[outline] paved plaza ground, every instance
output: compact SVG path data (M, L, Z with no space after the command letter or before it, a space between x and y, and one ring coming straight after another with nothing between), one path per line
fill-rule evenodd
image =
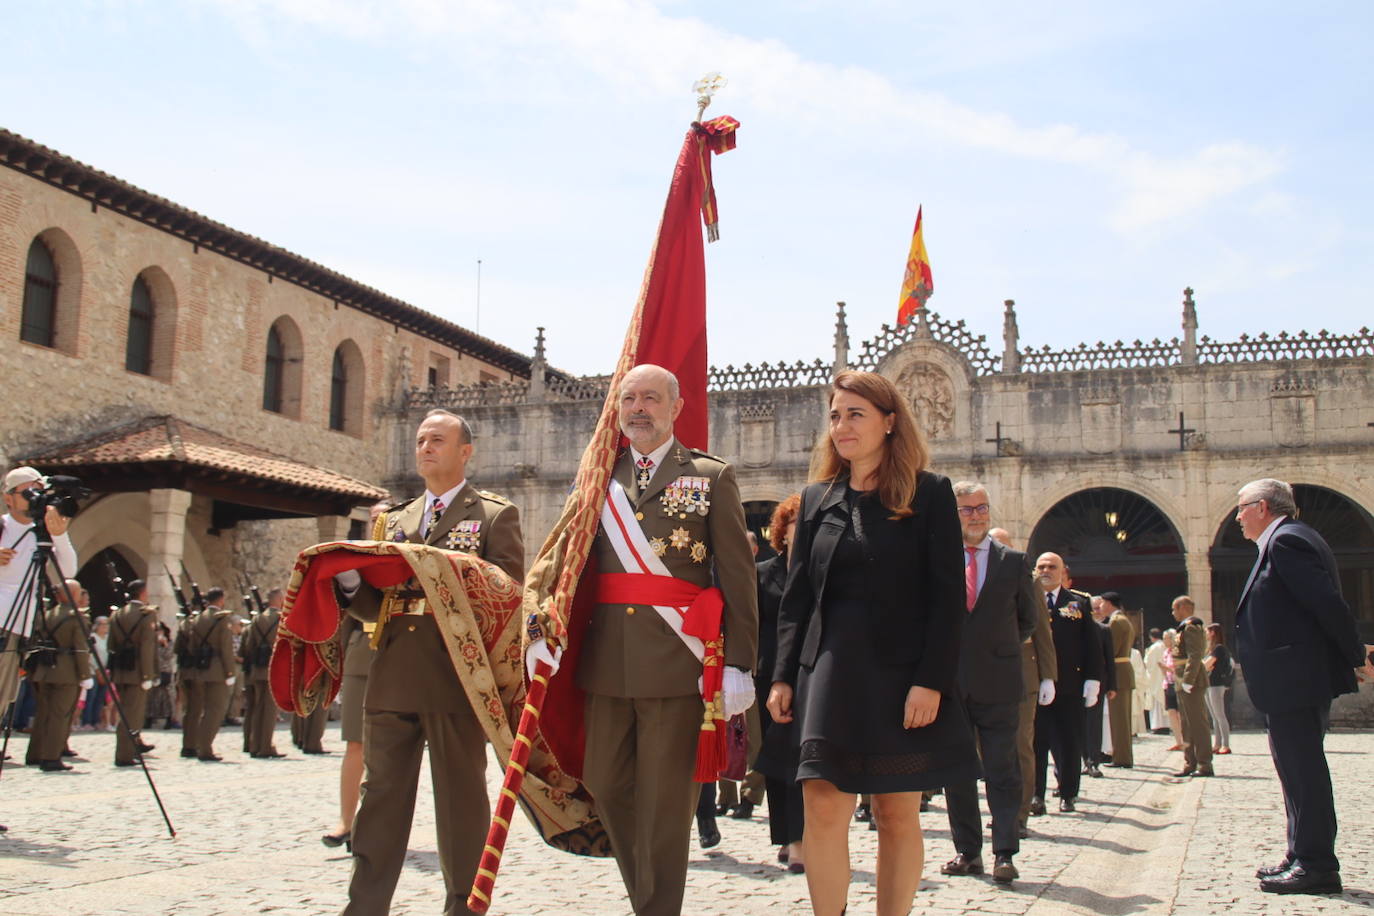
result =
M0 836L0 912L9 916L145 914L332 914L342 910L350 864L348 856L318 842L336 818L339 754L256 761L239 752L240 731L226 728L217 745L226 762L211 765L178 758L179 732L148 732L158 748L149 765L179 835L169 839L140 769L114 769L112 734L77 733L71 743L84 758L71 773L47 774L9 762L0 779L0 819L10 830ZM1253 870L1283 857L1283 805L1262 732L1236 734L1233 756L1217 758L1217 778L1174 781L1167 774L1181 765L1181 754L1166 752L1167 738L1149 735L1139 740L1135 770L1112 770L1100 781L1086 778L1078 814L1038 817L1017 861L1023 878L1005 889L984 878L946 878L938 870L953 853L941 798L924 818L927 841L926 875L913 913L1086 913L1365 913L1374 908L1374 736L1367 732L1337 731L1326 742L1336 784L1345 895L1337 897L1277 897L1259 892ZM783 872L768 841L766 814L761 809L748 821L720 819L723 842L708 852L693 846L684 911L695 916L808 913L805 878ZM517 816L491 913L621 915L628 912L614 862L569 856L544 847L522 816ZM438 913L443 896L428 789L421 798L393 913ZM873 912L875 835L858 823L851 834L854 866L850 913ZM15 735L9 752L22 762L26 736ZM335 723L326 736L325 747L341 748ZM488 772L494 792L501 775L493 762ZM283 727L277 747L291 748Z

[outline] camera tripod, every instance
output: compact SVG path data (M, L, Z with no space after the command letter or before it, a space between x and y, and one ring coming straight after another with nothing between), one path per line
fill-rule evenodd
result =
M54 554L52 537L48 530L44 516L45 507L40 505L33 509L33 527L19 538L35 537L35 548L12 603L0 625L0 630L9 634L5 639L16 642L14 646L6 645L4 651L18 651L19 631L25 618L31 613L30 629L42 611L39 606L40 584L45 582L45 574L50 569L54 573L61 597L72 610L82 633L84 645L92 645L91 625L80 611ZM133 740L135 757L145 777L170 836L174 838L176 833L139 747L141 742L137 731L129 721L116 691L111 690L108 695L118 713L119 727L125 729ZM12 700L7 709L0 712L6 719L4 735L0 745L0 776L3 775L4 757L13 727L17 704ZM91 654L106 684L113 684L108 665L92 649Z

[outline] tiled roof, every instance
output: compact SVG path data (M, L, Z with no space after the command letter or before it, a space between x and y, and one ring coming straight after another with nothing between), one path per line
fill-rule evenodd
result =
M176 465L187 470L203 469L314 492L341 495L362 502L386 498L387 491L364 481L324 468L311 465L246 444L171 416L152 416L68 445L50 453L29 458L28 462L46 469L121 465L160 466Z

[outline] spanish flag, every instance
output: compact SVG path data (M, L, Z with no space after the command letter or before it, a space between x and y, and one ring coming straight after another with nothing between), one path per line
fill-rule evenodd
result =
M913 317L917 311L924 308L927 300L933 293L933 279L929 260L923 239L922 228L922 212L919 206L899 301L899 309L897 323L899 327Z

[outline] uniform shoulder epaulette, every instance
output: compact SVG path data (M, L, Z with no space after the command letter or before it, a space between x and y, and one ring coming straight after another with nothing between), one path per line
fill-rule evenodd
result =
M477 490L479 496L490 501L505 505L513 505L512 501L506 497L489 490Z
M1080 598L1091 602L1092 597L1089 593L1079 590L1070 588L1068 592Z
M158 609L158 605L146 604L141 607L141 613L144 614L157 613Z
M726 460L718 456L711 454L699 449L689 448L688 451L695 457L700 457L709 459L723 464L727 464Z

